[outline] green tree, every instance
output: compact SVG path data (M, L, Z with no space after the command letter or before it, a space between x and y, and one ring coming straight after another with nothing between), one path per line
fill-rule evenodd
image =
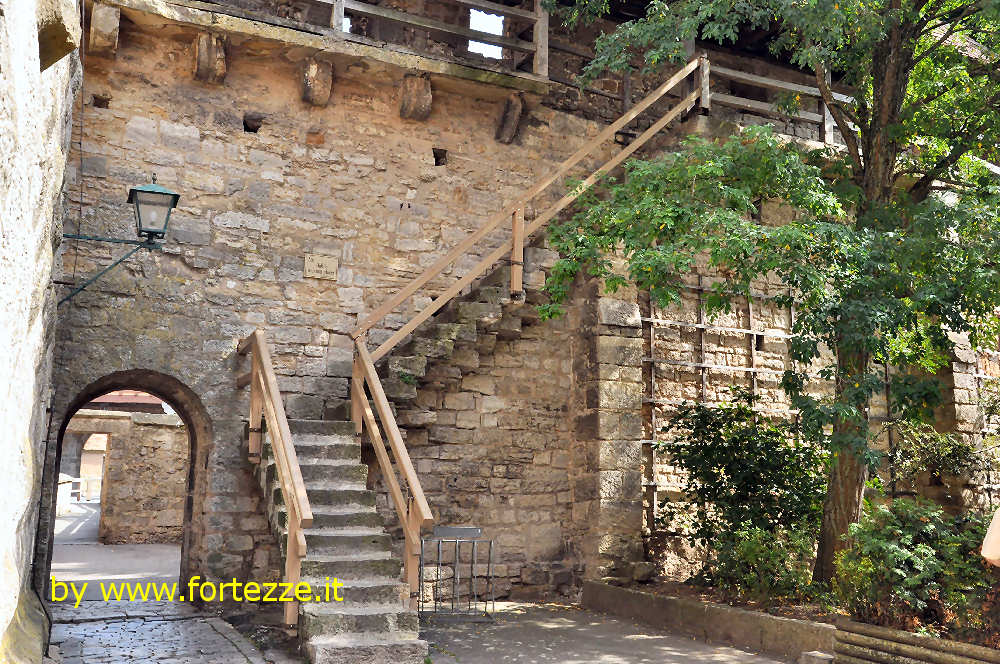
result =
M811 436L830 445L833 455L814 577L827 582L849 525L857 521L872 459L866 407L871 395L882 388L881 362L898 368L893 387L899 412L911 420L927 419L941 392L930 377L946 363L956 333L968 334L975 344L995 344L1000 281L995 259L1000 241L1000 201L995 174L1000 132L1000 1L992 0L652 0L644 18L624 23L600 37L586 75L638 66L651 73L686 59L691 39L733 42L743 29L770 33L772 52L812 73L847 147L841 151L807 152L760 129L749 129L718 144L690 139L682 150L625 165L625 175L584 198L578 214L550 231L563 256L548 284L554 303L545 313L555 314L570 282L584 265L613 289L628 280L648 289L661 304L676 299L681 278L702 255L723 278L708 305L715 310L727 309L731 293L747 293L751 279L771 273L791 290L797 314L790 354L802 368L818 361L825 346L836 359L818 373L836 384L833 399L811 397L812 376L802 369L784 375L784 386ZM580 0L557 11L571 25L606 13L608 0ZM780 201L795 211L795 220L779 228L759 223L761 202ZM828 82L832 78L856 92L850 102L834 97ZM624 255L625 267L616 269L612 256Z

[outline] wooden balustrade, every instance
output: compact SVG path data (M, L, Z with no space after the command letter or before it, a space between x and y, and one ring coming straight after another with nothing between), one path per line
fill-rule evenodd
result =
M362 16L389 21L434 34L451 35L477 42L498 46L506 50L529 54L532 58L532 73L540 77L548 78L548 13L541 7L541 0L534 0L535 9L530 10L519 7L511 7L487 0L450 0L455 4L491 14L503 16L505 29L513 21L515 29L506 31L507 35L484 32L470 27L406 12L361 0L322 0L332 5L331 25L335 30L343 31L344 16ZM527 41L511 35L524 33L530 27L533 40Z
M389 490L405 538L404 567L404 578L410 589L411 607L415 608L419 590L418 581L421 529L433 524L433 516L416 473L370 354L366 345L366 339L363 334L356 341L356 351L352 373L351 408L356 435L361 436L366 428L380 467L382 476ZM388 451L380 432L379 421L384 429L389 445ZM400 469L405 485L400 486L395 467ZM410 495L405 499L403 491L404 486ZM372 411L372 403L378 418L378 422ZM371 404L368 398L368 392L371 396Z
M306 554L305 528L311 528L313 517L273 367L269 349L262 331L258 329L240 343L237 349L239 355L250 354L251 364L250 371L237 378L237 388L250 387L250 412L248 444L248 455L251 462L258 464L261 460L264 426L269 434L279 482L288 513L284 581L296 584L300 578L301 562ZM296 625L298 620L298 602L288 602L284 604L285 624Z

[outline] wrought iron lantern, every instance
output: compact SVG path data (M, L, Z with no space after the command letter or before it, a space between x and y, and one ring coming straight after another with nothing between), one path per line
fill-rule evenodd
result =
M63 237L67 239L134 245L132 249L93 276L77 286L71 282L56 282L70 286L75 286L73 290L59 301L60 305L68 301L91 284L141 249L152 251L163 249L160 241L165 237L171 212L176 206L180 198L178 194L158 185L154 173L151 184L130 188L128 195L127 202L133 206L137 233L139 240L93 236L80 234L64 233Z
M136 224L137 234L149 241L164 238L166 234L170 215L179 200L179 195L157 184L154 174L151 184L144 185L130 189L128 196L128 202L133 205Z

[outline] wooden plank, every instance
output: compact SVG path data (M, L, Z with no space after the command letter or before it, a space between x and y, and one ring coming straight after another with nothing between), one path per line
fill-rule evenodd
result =
M297 527L289 518L286 540L286 548L284 581L293 585L299 583L301 568L301 559L298 550L298 539L295 534ZM284 618L286 625L295 626L298 622L298 601L284 603Z
M419 540L419 531L414 533L411 528L411 524L407 518L407 506L400 486L374 416L369 406L366 403L362 410L364 420L369 432L369 438L371 442L381 469L383 477L386 483L407 542L408 543L415 537ZM364 380L357 379L352 381L352 389L364 394Z
M273 446L280 449L287 463L289 476L287 489L292 492L292 498L298 508L301 527L311 527L312 515L306 490L292 442L292 438L277 383L269 350L261 330L257 330L253 333L258 337L256 345L263 388L265 406L271 413L275 422L268 422Z
M351 416L356 436L361 436L363 429L363 409L367 402L367 398L362 384L362 390L353 389L351 393ZM362 371L356 353L352 365L352 383L363 380ZM362 336L362 342L367 341Z
M739 328L713 325L701 322L697 323L670 319L650 318L642 317L642 322L649 322L655 325L661 325L683 327L694 329L702 329L709 332L726 332L736 334L744 334L751 333L760 335L766 337L784 339L791 338L793 335L783 332L772 332L764 330L757 331L744 328ZM663 327L653 327L657 330L663 330L668 329Z
M518 7L512 7L484 0L450 0L456 4L470 7L484 12L523 19L533 21L537 18L534 12Z
M620 152L532 222L525 232L525 237L529 237L543 225L575 200L598 180L602 174L614 168L673 120L692 106L697 99L699 92L695 91L672 109L628 146ZM507 240L470 270L429 305L396 332L372 353L373 360L378 361L397 344L462 290L512 249L511 241Z
M542 6L540 0L535 0L536 6L536 18L533 30L533 41L536 47L534 54L533 65L533 73L539 76L547 77L549 68L549 50L548 41L549 27L548 14Z
M343 32L344 30L344 4L343 0L334 0L331 12L331 27L336 30Z
M523 209L517 209L512 216L512 241L511 264L510 274L511 278L510 292L520 294L523 290L523 270L524 248L524 216Z
M251 460L255 459L258 464L261 458L263 433L260 430L262 423L263 412L262 397L258 383L254 382L251 389L250 414L249 427L258 431L249 431L248 450ZM255 357L252 362L252 366L250 374L252 378L259 373L256 368L257 364Z
M710 62L707 56L703 55L700 59L700 81L701 85L700 98L700 106L705 115L710 112L711 95L710 88L710 77L711 69Z
M776 108L770 103L733 96L716 92L712 94L712 101L727 106L766 115L783 118L790 117L817 124L823 122L820 114L807 111L800 111L790 114Z
M480 31L422 16L407 13L355 0L342 0L345 10L350 12L384 19L432 31L461 36L472 40L525 52L535 52L536 48L535 44L515 38L511 38Z
M695 90L682 100L632 142L611 159L589 176L572 191L534 220L525 232L526 238L530 236L593 185L606 173L612 170L616 167L675 119L692 108L698 98L700 91Z
M556 39L550 37L550 49L560 51L589 60L593 59L595 55L592 51L583 47Z
M426 526L433 522L433 516L403 441L399 429L367 348L364 343L355 342L364 375L376 409L386 431L386 437L409 488L410 493L421 516L421 525Z
M421 287L439 274L449 265L462 255L480 239L508 219L515 209L521 208L555 181L563 176L598 145L613 137L615 133L639 115L693 71L697 67L698 61L694 59L595 137L582 146L549 175L541 179L516 201L488 219L486 223L466 238L405 286L395 295L366 317L351 333L355 339L375 325Z
M749 73L721 66L715 66L711 69L713 74L719 77L761 87L796 93L818 98L822 95L817 87L799 84ZM853 101L853 97L839 93L834 93L834 100L847 103Z

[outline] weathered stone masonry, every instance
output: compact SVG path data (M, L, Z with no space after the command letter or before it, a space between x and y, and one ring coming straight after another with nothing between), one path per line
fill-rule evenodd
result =
M299 55L269 41L230 45L223 84L204 83L191 78L194 35L163 29L145 14L146 24L121 23L115 57L88 56L82 120L82 172L71 159L70 210L76 210L83 185L83 233L129 237L133 221L124 199L127 190L156 172L159 182L180 192L182 201L172 220L171 239L163 253L141 254L74 299L61 315L56 415L62 419L76 395L104 376L135 369L180 380L204 414L211 435L198 437L193 451L189 541L184 552L185 573L218 579L274 576L280 563L241 444L246 394L234 388L236 341L261 326L271 342L289 418L319 418L336 413L346 397L351 355L350 331L360 313L371 309L598 130L601 126L530 102L530 119L509 146L493 140L501 97L486 89L487 100L436 88L430 117L424 122L400 120L397 87L403 72L367 75L365 62L337 63L334 88L326 108L301 101ZM563 553L576 526L567 491L558 491L535 510L539 531L559 523L559 541L506 540L516 576L529 558L580 567L575 555ZM117 254L115 248L77 243L60 254L64 271L90 274ZM564 455L538 448L540 467L532 488L517 495L540 493L545 476L566 472ZM549 365L530 366L548 340L517 351L527 364L523 376L551 373ZM511 472L496 449L483 459L496 486ZM532 433L566 440L559 449L570 448L570 421L549 432L539 420ZM450 499L470 505L465 520L490 522L470 497L449 491ZM448 273L413 300L415 309L454 278ZM121 383L165 396L183 416L185 407L151 386ZM322 279L306 262L322 256ZM478 257L472 254L454 267L458 274ZM390 317L390 328L403 324L406 311ZM255 133L243 121L253 116L261 121ZM497 421L512 422L514 413L496 413ZM517 498L524 506L549 497ZM543 324L537 334L546 338L550 324ZM437 166L435 149L448 155ZM390 331L374 330L373 342Z

